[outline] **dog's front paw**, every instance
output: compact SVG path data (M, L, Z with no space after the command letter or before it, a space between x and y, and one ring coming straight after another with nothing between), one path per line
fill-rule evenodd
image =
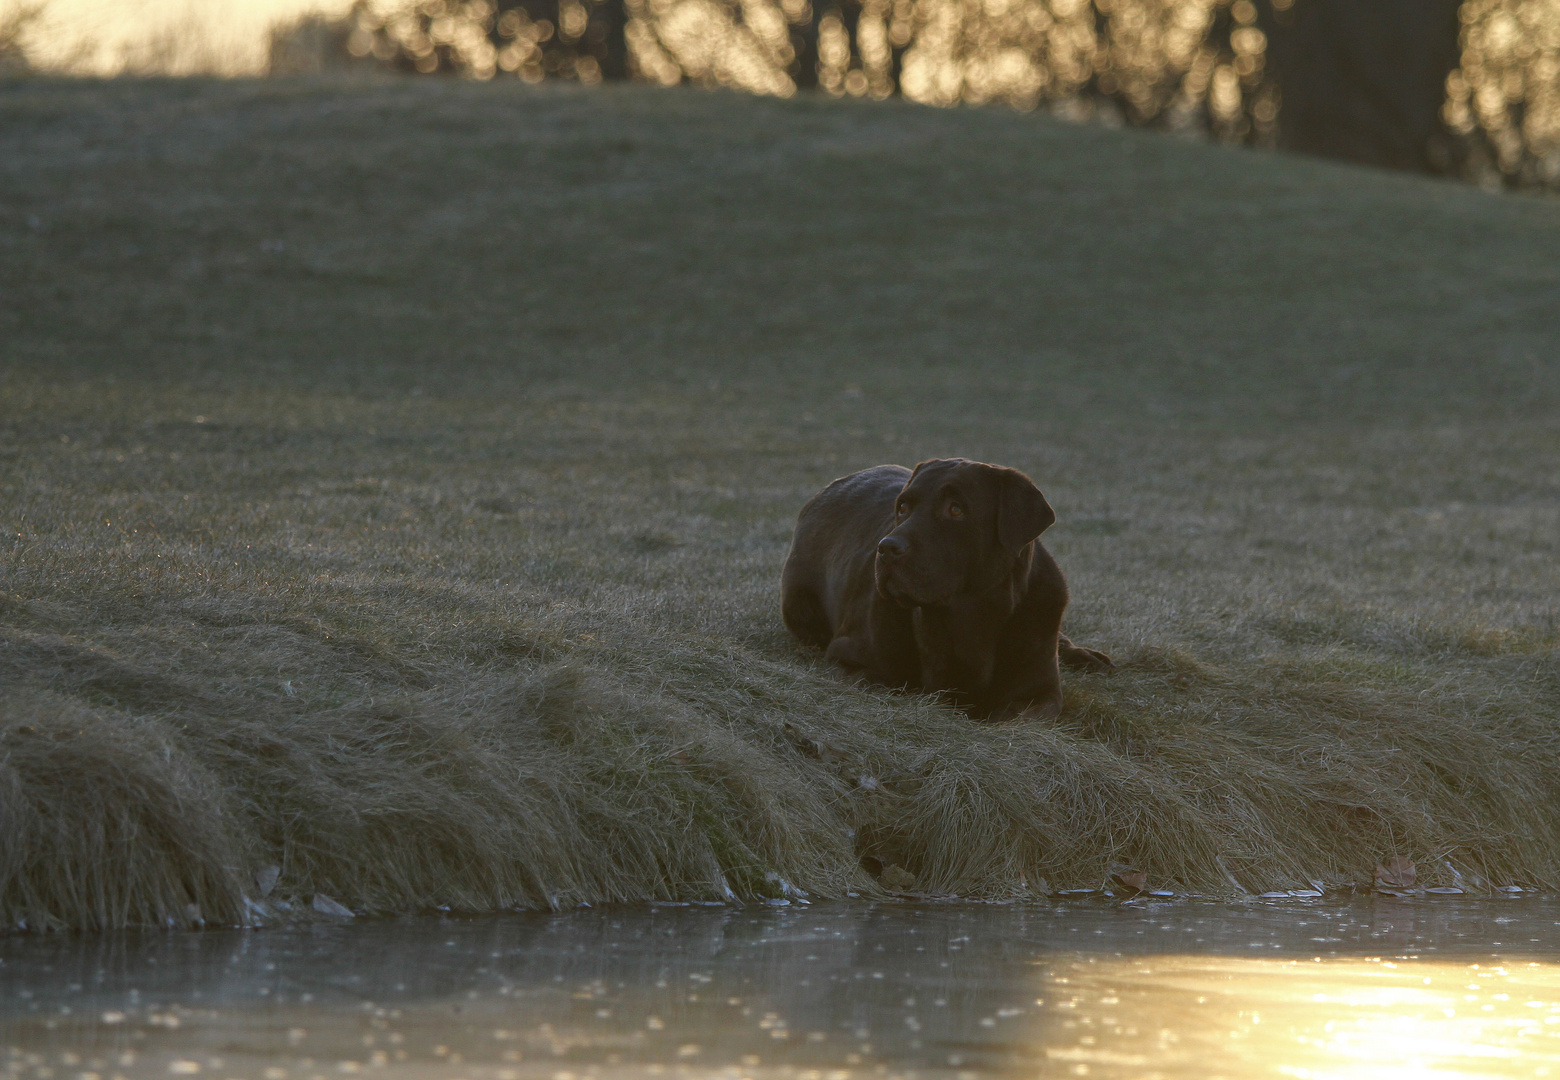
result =
M1068 646L1059 649L1059 660L1062 665L1072 670L1090 673L1108 673L1114 671L1116 666L1109 655L1096 650L1075 646Z

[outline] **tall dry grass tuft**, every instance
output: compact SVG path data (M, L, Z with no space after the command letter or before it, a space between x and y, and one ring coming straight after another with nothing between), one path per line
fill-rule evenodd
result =
M219 785L163 724L87 707L56 694L12 690L0 704L0 830L6 838L0 849L0 905L10 926L35 929L109 929L132 925L188 925L209 918L232 924L245 919L241 885L234 873L233 833Z
M1216 894L1367 884L1377 862L1400 853L1419 862L1425 882L1559 884L1560 748L1548 721L1485 711L1458 695L1368 691L1302 669L1230 672L1152 647L1125 656L1118 677L1073 679L1061 721L979 725L930 699L847 687L815 665L659 630L621 609L614 618L508 614L473 594L424 595L435 610L462 611L460 627L421 626L414 642L347 630L376 604L370 596L311 597L312 618L288 615L289 604L230 609L205 598L152 601L125 647L91 646L34 626L83 616L6 596L5 677L12 690L0 713L0 808L8 841L0 868L0 914L11 927L58 928L245 921L305 909L320 892L363 912L567 907L579 904L882 894L865 867L902 866L923 892L998 900L1105 883L1113 865L1135 864L1159 887ZM227 691L221 673L256 666L290 673L263 695ZM184 630L178 649L207 654L191 667L165 655L171 625ZM280 869L274 893L263 898L256 877L269 865ZM344 691L341 674L375 684L375 693ZM296 685L334 687L301 702Z
M305 907L319 892L376 914L439 907L467 911L694 898L716 901L864 889L844 819L830 810L842 784L813 771L772 732L733 729L729 718L650 688L653 670L628 677L585 661L547 658L567 636L539 630L450 635L459 652L507 656L502 675L489 664L441 670L392 646L338 632L317 620L250 621L260 613L197 601L158 620L213 624L229 658L285 666L299 683L318 683L352 668L381 685L379 694L295 706L291 678L271 700L233 700L175 661L142 660L45 632L5 629L3 676L12 693L0 714L0 814L8 839L0 869L0 917L13 927L42 929L239 922ZM279 869L274 897L264 898L256 879L270 865ZM35 612L27 602L6 595L7 614L19 622Z

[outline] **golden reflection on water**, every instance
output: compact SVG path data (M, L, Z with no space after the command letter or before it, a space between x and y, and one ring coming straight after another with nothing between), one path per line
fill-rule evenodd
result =
M1076 1076L1297 1077L1306 1080L1387 1080L1398 1077L1536 1077L1560 1075L1560 965L1525 961L1505 964L1363 959L1283 960L1198 956L1081 959L1044 981L1044 1010L1037 1019L1035 1056Z

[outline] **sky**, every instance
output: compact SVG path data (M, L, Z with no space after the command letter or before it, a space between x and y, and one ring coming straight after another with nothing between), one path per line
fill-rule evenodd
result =
M316 11L336 15L348 7L351 0L45 0L41 13L24 28L21 43L32 63L47 70L84 75L107 75L138 71L178 74L258 75L265 73L270 29ZM36 5L37 0L0 0L0 26L20 10Z

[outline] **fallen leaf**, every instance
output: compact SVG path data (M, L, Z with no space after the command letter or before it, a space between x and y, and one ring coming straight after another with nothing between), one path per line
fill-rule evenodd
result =
M668 754L668 757L679 764L685 765L690 764L692 759L685 751L679 749Z
M1375 877L1377 886L1392 889L1412 889L1416 880L1416 870L1413 862L1402 856L1393 856L1385 864L1376 866Z
M254 876L254 881L260 897L267 898L273 890L279 877L280 871L279 867L275 865L269 865L257 871Z
M355 914L352 910L346 907L324 893L315 893L311 905L315 912L329 916L341 918L353 918Z
M831 761L843 758L847 755L842 749L827 741L807 735L790 723L785 723L782 730L804 755L823 761Z
M917 877L896 864L885 868L879 878L879 883L890 889L899 890L906 890L914 887L917 883Z
M1130 867L1123 866L1112 870L1111 879L1124 888L1136 892L1141 892L1145 890L1147 882L1146 872Z

